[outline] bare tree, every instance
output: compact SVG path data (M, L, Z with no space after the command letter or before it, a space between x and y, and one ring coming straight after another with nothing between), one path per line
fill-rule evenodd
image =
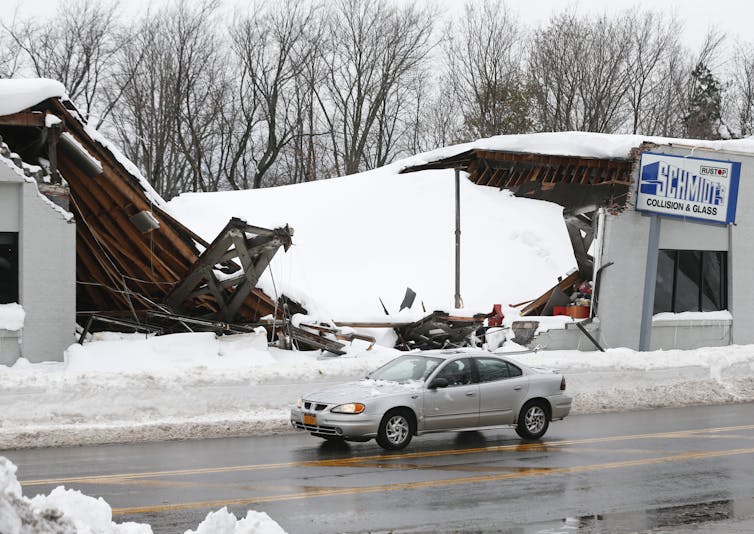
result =
M55 79L64 84L72 100L77 103L85 118L108 108L104 101L103 85L110 72L110 64L120 45L118 38L120 34L116 20L117 2L96 2L92 0L76 0L58 6L54 17L42 22L35 18L19 21L6 28L16 44L25 54L37 76Z
M389 160L395 148L395 138L390 133L393 122L401 111L402 92L412 72L420 66L429 53L433 19L427 8L406 5L399 7L384 0L337 0L329 21L329 46L326 51L327 84L317 93L332 141L333 168L337 174L350 174L373 165L380 165ZM378 135L372 135L374 128L380 128Z
M242 183L243 187L260 187L265 176L274 165L284 147L291 142L296 132L296 122L289 119L296 115L296 84L307 65L313 61L315 41L310 38L310 27L314 13L313 8L302 3L288 0L242 21L233 29L233 48L242 65L241 78L243 85L240 111L248 126L240 140L246 145L249 157L255 166L250 185L244 175ZM241 185L232 175L228 175L230 184L237 188Z
M674 16L669 17L653 11L644 12L632 11L627 13L623 19L629 29L628 69L627 98L630 110L629 129L630 133L659 134L661 128L656 111L661 108L667 94L666 86L673 85L678 63L675 58L682 56L678 39L678 28L683 27Z
M133 32L135 36L121 52L122 72L130 73L131 81L124 89L121 100L112 117L118 135L127 155L143 170L159 193L168 199L184 191L211 191L220 187L218 144L220 110L227 93L225 49L216 32L214 15L218 2L207 0L197 5L182 0L153 16L148 15Z
M732 93L735 95L731 103L731 123L742 137L754 135L754 47L750 44L738 43L733 58L732 81Z
M4 26L0 31L0 78L11 78L15 75L19 68L19 56L20 48L15 40L8 32Z
M535 94L535 111L537 118L537 127L542 130L575 130L605 132L615 132L625 120L624 104L629 79L628 54L631 45L630 32L623 17L611 19L604 15L594 18L579 17L573 12L567 12L554 17L546 28L535 32L529 64L529 73Z
M463 17L456 19L448 28L449 37L445 51L449 77L457 105L463 109L466 138L486 137L498 134L527 132L531 127L529 113L530 97L522 67L524 33L518 20L502 0L485 0L481 3L467 1Z
M324 125L318 99L318 89L325 83L327 75L324 57L321 51L325 41L324 31L325 24L321 9L311 22L307 45L313 52L298 72L295 85L293 113L289 118L293 125L294 135L289 151L285 154L286 161L285 168L293 183L316 180L328 172L324 163L325 153L329 150L327 143L330 138Z

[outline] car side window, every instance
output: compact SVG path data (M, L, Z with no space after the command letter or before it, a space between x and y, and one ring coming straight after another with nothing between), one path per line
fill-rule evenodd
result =
M508 365L505 361L494 358L477 358L476 361L479 374L480 382L490 382L508 378L511 376Z
M436 378L445 378L448 382L449 387L462 385L473 384L473 373L470 359L465 358L448 362L438 373Z
M514 365L509 362L506 362L509 370L510 376L511 377L515 377L522 376L522 370L518 367Z

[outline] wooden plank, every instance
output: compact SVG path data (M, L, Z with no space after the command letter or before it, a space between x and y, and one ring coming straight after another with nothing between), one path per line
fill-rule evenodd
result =
M31 111L23 111L8 115L0 116L0 125L4 125L26 127L46 128L45 114L41 112Z
M578 271L575 271L549 289L543 294L534 300L523 309L521 310L520 315L523 316L531 315L536 311L547 303L552 293L556 288L562 291L569 288L575 283L579 281L579 275Z
M343 355L347 353L342 350L345 346L344 344L331 340L327 339L292 325L289 325L288 332L293 339L319 349L328 351L338 355Z
M66 128L78 142L85 146L95 158L99 160L105 170L104 177L113 188L121 193L135 205L138 211L148 210L152 209L152 203L147 200L146 194L137 183L136 178L126 171L118 160L114 157L110 151L90 137L80 122L72 116L59 99L49 99L53 106L63 120ZM166 234L174 247L182 254L185 260L193 261L197 255L197 251L193 248L188 246L180 236L178 232L186 232L186 228L182 226L174 227L170 224L164 224L161 220L160 231Z

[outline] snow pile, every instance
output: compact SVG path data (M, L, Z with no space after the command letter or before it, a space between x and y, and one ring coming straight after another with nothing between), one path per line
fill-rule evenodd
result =
M23 328L25 317L25 312L22 306L16 303L10 303L8 304L0 304L0 330L17 331Z
M130 522L116 524L112 519L112 510L109 504L101 498L95 499L76 490L68 490L61 486L56 487L48 496L38 495L30 499L23 496L21 486L16 477L16 466L5 457L0 456L0 534L152 534L151 525ZM195 531L189 529L185 534L284 534L284 530L265 513L250 510L244 519L240 520L223 508L208 515Z
M4 457L0 457L0 531L4 534L152 534L151 526L132 523L115 524L112 520L112 510L104 500L86 496L79 491L67 490L60 486L54 489L49 496L39 495L31 499L23 497L21 487L16 478L16 466Z
M605 352L546 351L510 355L528 365L558 369L566 375L569 393L574 397L574 413L589 413L697 405L707 405L754 401L754 345L705 348L693 350L678 350L639 352L628 349L609 349Z
M167 203L173 215L210 242L233 215L257 226L273 228L289 224L294 230L293 245L287 252L279 251L258 284L271 297L282 293L302 303L311 315L323 320L360 321L385 320L380 297L391 314L396 314L407 286L417 293L411 321L422 315L422 303L427 311L452 310L455 289L454 178L453 170L427 171L400 175L394 165L346 177L265 189L212 193L185 193ZM461 180L461 221L462 239L461 292L467 313L489 312L495 302L505 304L527 300L551 287L556 279L576 266L560 205L512 196L511 192L475 185L465 178Z
M190 530L184 534L285 534L284 530L264 512L248 511L244 519L238 520L234 514L230 512L225 507L217 511L209 513L203 522L198 527L196 531Z
M208 437L252 434L288 429L287 408L311 385L336 383L364 377L367 373L398 354L397 350L376 345L370 351L368 342L356 340L345 348L346 355L338 357L314 351L290 351L267 347L266 335L258 333L216 337L210 333L175 334L161 337L115 334L97 335L94 342L72 346L66 351L65 361L33 364L22 358L11 367L0 366L0 405L4 408L0 424L0 449L21 447Z
M316 351L288 351L266 346L264 334L260 333L218 337L208 333L180 334L157 337L118 334L98 335L95 341L68 349L65 362L30 363L22 358L12 367L0 366L0 406L4 406L0 429L0 449L247 435L291 431L288 411L297 398L308 392L360 379L401 352L376 344L370 351L368 343L357 339L345 348L347 354L339 357ZM522 347L496 338L497 349L526 365L558 369L567 376L568 392L574 396L573 414L628 410L657 407L754 401L754 345L639 353L628 349L611 349L603 352L555 351L526 352Z
M0 115L10 115L24 110L49 98L60 97L66 97L66 89L60 82L50 79L40 78L38 79L0 79Z

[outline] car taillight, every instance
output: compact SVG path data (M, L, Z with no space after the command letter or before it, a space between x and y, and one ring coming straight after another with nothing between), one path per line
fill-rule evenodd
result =
M566 380L564 376L563 376L561 380L560 389L562 391L564 391L566 388Z

